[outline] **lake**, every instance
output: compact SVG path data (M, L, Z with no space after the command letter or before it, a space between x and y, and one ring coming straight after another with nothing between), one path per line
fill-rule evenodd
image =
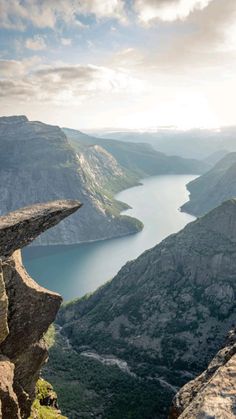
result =
M116 198L130 205L133 208L124 212L141 220L145 228L139 233L125 237L69 246L27 247L23 252L23 261L28 272L40 285L60 293L66 301L93 291L113 277L126 262L135 258L147 249L152 247L169 235L180 230L188 223L195 218L179 211L179 207L188 200L188 193L186 189L186 184L197 177L192 175L163 175L142 179L142 185L125 190L118 194Z

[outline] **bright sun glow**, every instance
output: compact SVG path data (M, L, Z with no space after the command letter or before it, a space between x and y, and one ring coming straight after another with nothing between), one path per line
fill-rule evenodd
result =
M236 81L236 4L234 0L221 1L213 0L136 0L129 2L124 0L77 2L51 2L34 0L18 2L3 0L1 4L1 14L0 25L2 29L0 66L1 102L5 115L25 114L31 119L41 119L45 122L78 128L89 129L107 127L137 129L145 129L165 125L173 125L180 128L203 127L215 127L235 124L234 108Z

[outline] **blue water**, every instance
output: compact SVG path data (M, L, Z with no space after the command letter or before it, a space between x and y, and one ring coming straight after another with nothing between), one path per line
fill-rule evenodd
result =
M30 275L42 286L58 292L67 300L72 299L93 291L101 285L112 278L126 262L135 258L147 249L152 247L169 235L178 231L195 218L179 211L179 207L188 200L188 194L185 185L197 176L190 175L166 175L147 178L142 181L142 185L125 190L117 195L117 198L133 207L125 213L140 219L144 224L144 229L136 234L120 238L70 246L52 246L23 249L23 261Z

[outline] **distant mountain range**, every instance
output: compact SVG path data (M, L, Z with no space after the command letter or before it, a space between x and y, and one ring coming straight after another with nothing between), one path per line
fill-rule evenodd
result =
M219 129L202 129L180 130L172 128L165 128L150 132L114 131L101 131L97 133L97 136L119 140L127 142L140 142L152 145L153 148L169 155L178 155L187 158L205 159L209 156L220 150L228 152L236 151L236 144L235 140L236 136L236 127L223 127ZM93 135L96 135L95 130Z
M119 165L113 157L101 149L93 147L83 153L78 154L71 146L62 130L58 127L47 125L40 122L29 122L25 116L0 118L0 145L1 149L0 160L0 209L2 214L15 209L38 202L46 202L54 199L69 198L80 200L84 205L81 211L80 217L76 214L48 233L43 234L35 243L40 244L68 244L122 235L136 232L142 228L142 223L130 217L120 216L120 210L127 207L113 200L112 192L105 186L109 184L114 189L119 190L130 186L137 182L135 176L128 175Z
M236 282L236 199L224 203L203 217L189 224L179 233L170 236L155 247L145 252L135 260L126 264L114 278L91 295L65 305L61 310L57 319L58 329L56 344L51 351L50 361L45 374L55 387L65 413L72 417L85 418L89 416L119 419L167 418L172 398L179 387L203 371L217 351L223 345L226 335L235 322L236 308L235 304Z
M76 214L53 229L41 236L34 244L69 244L115 237L134 233L142 229L142 223L137 219L124 215L120 215L121 211L127 208L125 204L114 200L114 194L124 189L138 184L140 177L148 176L152 174L175 173L201 173L208 167L206 163L174 157L169 157L155 151L149 145L135 144L97 139L76 131L66 130L36 121L29 121L26 116L0 117L0 210L2 214L20 207L39 202L45 202L50 200L71 198L80 200L84 206L81 210L79 215Z
M79 131L64 128L63 130L70 142L74 147L75 149L80 150L82 145L86 146L97 144L104 148L107 152L111 153L120 165L125 168L133 171L140 177L163 174L199 174L204 172L210 167L209 163L192 159L186 159L179 156L178 153L174 156L168 156L163 153L156 150L149 144L145 143L136 143L99 138L89 136Z
M236 152L228 154L219 161L212 169L196 179L190 182L187 186L190 193L189 201L181 207L182 211L190 213L199 216L206 213L228 199L236 197Z

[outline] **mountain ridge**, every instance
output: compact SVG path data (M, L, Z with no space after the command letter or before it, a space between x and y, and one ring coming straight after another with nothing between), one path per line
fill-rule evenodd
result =
M66 128L63 129L72 145L76 148L78 143L86 145L93 145L97 144L100 145L113 155L122 167L128 169L132 167L139 177L143 177L153 175L173 173L180 174L184 174L188 173L195 174L200 174L207 170L209 167L208 163L199 160L183 158L179 156L168 156L162 152L158 151L151 146L151 144L145 143L135 143L109 139L109 138L104 139L90 136L79 131Z
M233 152L226 155L218 162L215 165L211 170L203 174L203 175L187 184L187 188L190 192L189 201L184 204L181 208L182 211L198 216L202 215L220 204L226 200L236 196L236 185L235 181L236 169L236 152Z
M112 156L104 155L99 149L90 153L90 159L86 161L86 151L78 155L69 143L65 135L59 127L47 125L40 122L29 122L25 116L19 116L0 119L0 142L1 146L0 165L1 178L0 183L0 199L1 215L17 208L27 205L54 199L74 198L84 202L86 209L82 208L80 217L75 215L50 231L43 234L35 243L39 245L48 244L69 244L112 237L134 233L142 229L142 223L134 218L124 215L120 215L120 211L128 207L114 200L112 192L103 186L107 177L107 183L119 190L137 184L135 176L128 175L118 164ZM92 229L90 219L94 220Z
M181 386L204 370L224 341L225 337L235 321L236 267L236 199L226 202L206 215L189 224L181 231L170 236L153 248L145 252L135 260L128 262L110 282L104 285L91 295L63 306L56 320L60 327L59 343L52 349L50 362L46 371L46 377L51 380L60 395L65 391L64 385L73 391L81 391L85 399L86 412L94 412L93 398L88 401L83 388L92 390L85 376L89 376L99 398L103 394L104 403L100 407L104 416L118 418L116 407L123 391L122 385L112 383L107 395L104 394L106 382L111 373L119 374L107 366L100 366L100 375L104 377L104 383L97 387L96 376L92 372L97 364L95 359L83 358L82 351L92 351L95 357L112 356L126 362L130 370L136 377L125 377L136 390L134 395L130 394L122 412L123 417L140 418L149 417L166 418L171 401L174 395L174 388ZM68 369L67 356L72 357L73 370L65 377L63 373L63 365L62 352ZM142 397L138 383L142 383L144 398L141 406L134 406L134 398ZM80 375L81 385L76 389L76 384L70 381L70 373L75 378L75 371ZM71 350L64 352L63 338L69 342ZM54 370L55 365L61 381L65 383L58 386ZM63 407L66 414L70 411L64 395ZM75 410L84 418L78 405L74 402ZM123 373L119 372L120 381L124 380ZM76 355L83 367L79 365Z
M26 205L56 199L78 199L84 203L80 216L75 215L64 221L58 226L43 234L35 241L34 245L63 244L74 244L117 237L136 233L144 227L139 220L122 213L128 206L124 203L115 200L114 195L124 189L139 184L139 178L155 174L174 173L198 173L206 170L206 165L201 162L166 156L154 150L150 146L95 139L79 132L80 139L72 139L66 136L60 127L50 125L37 121L30 121L23 115L0 118L0 144L1 148L0 163L0 199L1 215ZM77 131L67 130L74 133L78 135ZM91 225L90 219L94 221Z

